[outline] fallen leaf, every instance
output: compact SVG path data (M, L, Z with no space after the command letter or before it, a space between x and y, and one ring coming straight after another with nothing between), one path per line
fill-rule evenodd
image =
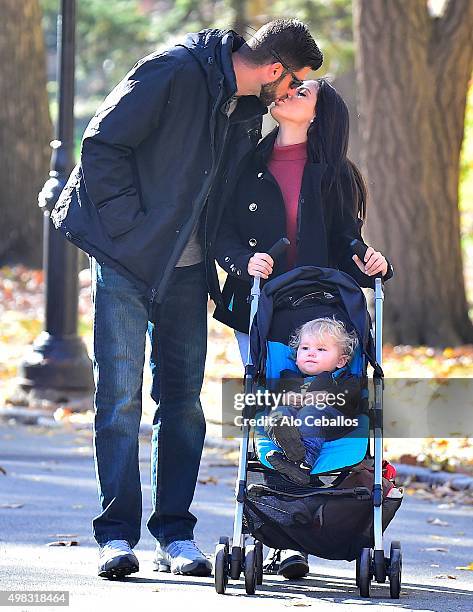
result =
M469 571L473 571L473 562L466 566L460 566L456 567L456 569Z
M423 549L425 551L432 552L436 552L447 553L450 551L446 548L438 547L431 547Z
M449 526L449 523L438 518L430 518L426 520L428 521L427 522L433 525L445 527L445 526Z
M14 509L21 508L25 505L23 504L12 504L6 503L4 504L0 504L0 508L5 508Z
M457 577L452 575L440 574L433 577L443 579L457 579Z
M1 465L0 467L0 473L3 473L1 474L6 475L7 473L7 472Z
M78 546L80 542L73 540L70 540L66 541L54 541L47 544L47 546L69 546L67 547L74 546Z
M213 476L209 476L207 477L199 478L198 481L201 484L205 484L203 485L210 484L214 484L214 485L218 484L218 480Z

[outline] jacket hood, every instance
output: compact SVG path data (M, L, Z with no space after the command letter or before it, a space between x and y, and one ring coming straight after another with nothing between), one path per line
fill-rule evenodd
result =
M231 59L231 54L243 45L245 41L242 37L232 30L208 29L197 32L188 34L181 45L189 50L199 63L207 76L212 93L222 79L225 85L227 97L234 95L237 89L236 80ZM214 64L218 65L219 71L214 70Z
M233 68L232 53L239 49L246 41L233 30L207 29L198 32L188 34L181 45L189 51L198 62L207 79L210 94L215 98L219 95L220 88L223 87L222 101L224 105L237 91L236 75ZM267 107L261 102L257 96L241 96L237 109L233 115L233 121L244 120L252 116L260 116L267 113Z

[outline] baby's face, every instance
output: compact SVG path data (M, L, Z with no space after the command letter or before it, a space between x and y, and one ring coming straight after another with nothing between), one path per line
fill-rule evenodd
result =
M305 374L312 375L319 374L326 371L331 372L340 367L343 367L347 361L347 357L342 354L340 349L336 342L330 337L326 335L318 339L310 335L303 334L297 352L296 363L300 371Z

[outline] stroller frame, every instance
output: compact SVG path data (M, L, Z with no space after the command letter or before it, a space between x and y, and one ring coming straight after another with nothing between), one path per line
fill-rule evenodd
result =
M374 382L374 402L370 410L374 442L374 482L371 494L373 505L373 521L374 549L363 548L360 556L356 561L356 583L362 597L370 597L370 582L374 576L377 583L384 583L389 576L391 598L399 598L401 582L402 556L400 542L396 541L391 542L390 556L386 559L384 552L382 521L383 491L382 487L383 447L382 419L383 415L383 375L375 372L373 376ZM221 537L216 548L215 561L215 586L217 593L224 594L230 577L236 581L244 571L246 592L254 595L257 584L263 584L263 544L255 540L255 544L246 546L246 535L243 531L243 514L247 483L249 444L251 427L245 421L242 427L235 495L235 505L232 548L227 537ZM370 332L374 340L376 363L381 369L383 358L383 315L384 289L381 274L375 277L375 317ZM249 334L256 314L261 292L259 277L254 277L250 294L250 315ZM251 359L251 342L249 342L248 352L245 366L244 387L245 396L253 391L253 365ZM353 241L351 246L354 252L363 260L367 247L359 241ZM270 251L274 259L289 242L282 238ZM328 490L314 490L314 494L330 494Z

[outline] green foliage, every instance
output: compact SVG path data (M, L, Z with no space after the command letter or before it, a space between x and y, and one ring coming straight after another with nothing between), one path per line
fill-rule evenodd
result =
M138 0L77 0L76 81L78 99L93 100L93 106L109 92L140 57L171 44L184 33L210 27L232 27L239 3L245 0L154 0L148 3ZM277 0L267 3L268 18L294 16L306 21L323 49L326 58L324 70L336 74L353 67L353 50L351 16L351 0ZM40 0L43 11L43 21L46 44L50 58L54 58L56 46L56 26L60 0ZM248 29L243 35L249 35L252 29ZM50 87L51 98L55 91ZM49 79L54 80L52 72Z
M468 216L469 222L468 229L469 233L473 232L473 81L469 88L465 118L464 138L463 143L460 161L460 187L459 192L460 208L463 213Z
M231 27L233 22L233 16L231 8L231 0L181 0L173 1L165 0L160 3L159 17L154 19L152 26L153 33L156 39L164 42L168 39L176 37L188 32L198 31L205 28L210 28L217 27L224 28Z
M342 74L354 68L354 49L352 25L352 0L277 0L270 5L271 10L270 17L296 17L307 23L314 37L324 53L324 61L322 72L334 75Z
M153 50L155 45L149 16L140 10L140 0L114 0L110 2L103 0L79 0L77 4L76 65L76 84L79 96L105 96L139 58ZM49 52L54 55L56 47L56 27L59 4L58 0L41 0L46 44Z

